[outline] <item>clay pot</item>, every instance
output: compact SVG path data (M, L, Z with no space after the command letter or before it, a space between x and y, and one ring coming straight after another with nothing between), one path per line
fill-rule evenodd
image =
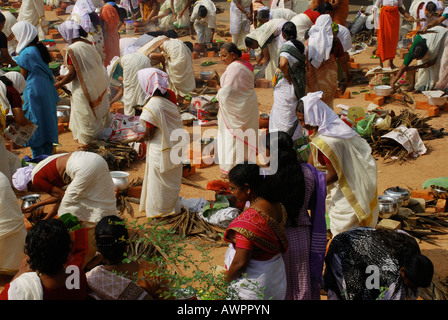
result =
M265 128L269 128L269 115L265 113L262 113L259 118L259 127L260 129Z

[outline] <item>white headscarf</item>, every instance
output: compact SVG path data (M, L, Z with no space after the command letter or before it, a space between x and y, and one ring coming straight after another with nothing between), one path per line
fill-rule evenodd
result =
M10 79L13 83L13 87L21 94L22 94L26 86L26 81L22 74L19 72L13 71L11 71L6 73L3 75Z
M301 99L304 103L304 123L313 126L317 126L319 134L326 136L348 139L358 134L340 119L336 113L321 100L322 96L322 91L309 93Z
M145 99L152 97L157 88L163 94L166 92L168 87L168 74L159 69L155 68L146 68L138 71L138 79L141 87L146 94Z
M31 166L22 167L16 170L12 177L12 183L15 188L20 191L26 191L27 189L27 184L31 181L32 177L32 172L34 168L34 166L30 165Z
M89 14L96 11L96 7L91 0L77 0L72 10L71 14L73 15L77 15L80 17L81 21L80 26L87 32L89 32L92 23Z
M82 27L75 21L66 21L62 23L62 24L58 26L58 30L64 39L68 44L71 44L72 40L72 39L79 38L80 34L79 29Z
M331 27L332 23L332 18L328 14L324 14L319 16L316 20L315 24L310 28L309 33L309 40L308 59L312 65L316 68L320 67L321 63L329 59L331 50L333 45L333 32Z
M26 21L19 21L11 27L11 29L18 42L16 49L16 52L20 53L23 49L29 45L38 35L38 31L36 27L30 23Z

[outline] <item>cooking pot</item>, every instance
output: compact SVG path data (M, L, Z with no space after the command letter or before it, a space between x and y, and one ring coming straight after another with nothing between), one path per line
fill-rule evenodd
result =
M57 105L57 111L58 123L65 123L69 122L70 116L70 106L63 105L59 105L58 107Z
M387 85L379 85L374 87L375 94L378 96L388 96L390 95L392 90L391 86Z
M259 117L259 128L269 128L269 123L270 115L267 113L261 113Z
M406 189L396 186L397 187L392 187L385 190L385 195L391 196L396 198L397 199L398 207L406 206L409 204L409 200L411 195L410 191Z
M396 215L398 212L399 207L398 206L397 198L390 196L384 195L380 195L382 196L378 196L378 201L379 213L383 215L387 214Z
M129 185L129 173L122 171L111 171L110 173L115 186L116 187L118 191L123 191L127 189Z
M22 201L21 208L24 209L25 209L36 203L40 202L40 195L38 194L30 194L32 195L27 195L22 197L21 199ZM41 207L38 207L31 212L31 214L36 215L40 215L42 214L44 209L43 206L39 206Z

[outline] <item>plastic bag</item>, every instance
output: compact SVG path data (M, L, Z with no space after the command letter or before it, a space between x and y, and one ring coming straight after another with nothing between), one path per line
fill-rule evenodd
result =
M361 137L366 138L370 137L372 133L373 129L373 121L375 117L375 115L370 115L370 116L366 118L359 121L356 126L356 131Z

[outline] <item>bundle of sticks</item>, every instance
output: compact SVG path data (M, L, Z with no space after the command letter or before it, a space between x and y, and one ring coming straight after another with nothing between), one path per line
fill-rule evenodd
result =
M88 144L88 147L86 151L94 152L100 155L105 159L109 166L110 170L122 170L125 168L129 168L132 162L138 158L138 154L137 151L126 143L118 141L108 140L95 140Z

